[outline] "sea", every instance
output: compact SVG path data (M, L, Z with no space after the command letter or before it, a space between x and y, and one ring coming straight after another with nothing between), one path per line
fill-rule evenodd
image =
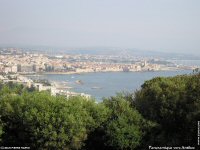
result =
M167 77L192 73L192 70L177 70L175 71L166 71L144 72L104 72L106 73L99 72L95 73L73 74L45 74L37 76L29 76L29 78L36 79L34 78L41 79L46 79L50 81L51 82L55 82L64 84L68 87L72 87L68 91L73 91L75 92L89 94L93 97L98 101L101 101L106 97L116 96L116 93L123 92L133 92L140 89L142 84L147 80L149 80L155 77Z
M200 67L200 60L169 60L167 61L172 62L176 64L188 66L193 66Z

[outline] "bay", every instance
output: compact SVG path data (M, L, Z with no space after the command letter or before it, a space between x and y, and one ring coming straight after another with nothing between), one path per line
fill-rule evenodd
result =
M74 91L74 92L90 94L93 97L98 101L102 101L103 96L104 97L108 97L113 96L118 92L134 92L136 89L140 89L141 85L146 81L158 76L163 77L173 76L192 73L192 71L190 70L179 70L175 71L167 71L145 72L112 72L100 73L102 72L96 73L72 74L71 75L67 74L45 74L37 77L33 76L29 76L30 78L45 79L49 80L50 82L67 83L64 85L71 87L73 88L68 90L70 91Z

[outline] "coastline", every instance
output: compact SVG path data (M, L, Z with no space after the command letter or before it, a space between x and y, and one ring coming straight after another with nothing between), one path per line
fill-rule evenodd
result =
M120 72L128 73L135 72L152 72L167 71L171 71L186 70L191 70L193 69L189 69L173 68L164 68L166 69L154 70L149 70L133 71L126 71L128 72L122 71L96 71L90 72L92 71L88 72L41 72L25 73L18 73L22 75L29 76L29 75L32 76L36 75L34 76L47 75L52 75L56 74L54 75L58 74L59 76L59 74L63 75L67 74L65 75L81 74L96 73L105 73Z
M151 79L154 77L161 76L167 76L192 73L192 71L188 70L188 71L181 69L174 69L172 70L164 70L152 71L122 72L124 71L116 72L85 72L81 74L79 72L78 74L65 72L49 72L45 74L34 74L35 78L41 76L41 79L46 79L50 81L52 81L52 86L53 86L52 90L55 91L52 93L58 92L61 94L68 95L73 94L70 92L73 92L79 94L83 94L90 95L96 98L98 100L96 101L101 101L102 97L108 97L113 95L117 92L124 91L133 91L139 88L144 81ZM84 84L78 84L77 82L78 80L83 81ZM129 81L131 81L135 84L129 84ZM29 77L27 75L27 78L32 78L30 74ZM105 78L102 81L101 78ZM115 88L117 87L123 87L121 88ZM112 84L107 84L110 82ZM113 77L111 76L114 75Z

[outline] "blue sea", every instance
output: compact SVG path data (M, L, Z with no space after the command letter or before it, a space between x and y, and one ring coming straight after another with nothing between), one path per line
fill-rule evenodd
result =
M65 83L66 86L72 87L73 88L68 91L74 91L76 92L89 94L93 97L96 98L97 101L101 101L103 97L108 97L113 96L118 92L133 92L137 89L140 89L141 85L147 80L160 76L162 77L179 75L192 73L192 71L190 70L181 70L177 71L167 71L145 72L121 72L91 73L67 75L61 74L63 75L52 74L48 74L42 75L38 77L30 76L28 77L33 78L46 79L50 81L54 81L58 82ZM76 82L79 81L81 82L81 84Z
M168 61L172 62L176 64L189 66L193 66L200 67L200 60L170 60Z

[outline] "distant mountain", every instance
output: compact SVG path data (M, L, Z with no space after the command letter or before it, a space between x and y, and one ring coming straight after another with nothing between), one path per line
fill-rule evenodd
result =
M155 51L151 51L135 49L118 48L112 47L96 47L92 48L72 48L60 49L57 51L56 52L72 54L82 54L99 55L116 55L120 56L127 55L138 57L154 57L168 59L190 59L194 60L196 59L200 59L200 56L198 55L189 54L179 53L163 52Z
M134 48L129 48L109 47L86 47L82 48L66 47L62 47L42 46L21 46L19 45L15 46L11 45L11 46L2 45L2 47L13 47L20 48L24 51L33 52L39 52L53 55L58 54L79 54L98 55L118 55L122 56L124 55L128 56L143 57L152 57L168 59L178 59L182 60L183 59L194 60L198 60L200 59L200 55L188 54L180 53L162 52L158 51L154 51L142 50Z

